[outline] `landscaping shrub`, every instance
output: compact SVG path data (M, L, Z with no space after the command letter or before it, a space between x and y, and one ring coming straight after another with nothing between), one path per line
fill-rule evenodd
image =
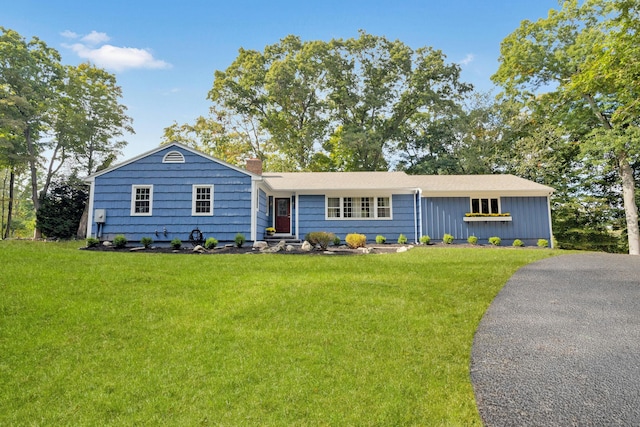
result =
M241 248L244 244L246 241L246 240L245 236L241 233L237 233L234 240L235 244L238 248Z
M182 244L181 240L178 238L173 238L175 239L171 240L170 245L174 250L177 250L181 248Z
M495 236L488 238L489 243L495 246L499 246L501 244L501 240L499 237Z
M427 245L429 244L431 239L430 236L426 235L424 235L420 237L420 243L423 244Z
M524 245L523 241L519 239L515 239L512 245L515 247L523 247Z
M377 235L375 240L377 244L382 244L386 243L386 237L381 235Z
M127 238L123 235L116 235L114 239L113 240L113 244L115 248L124 248L128 242Z
M90 248L98 246L100 244L100 240L96 238L90 237L86 239L86 247Z
M306 235L307 241L313 245L318 245L324 250L326 250L330 243L334 241L335 237L337 236L333 233L321 231L319 232L311 232Z
M469 236L467 240L468 243L472 245L476 245L478 241L478 238L475 236Z
M452 244L454 240L454 236L450 234L444 234L442 239L445 244Z
M546 248L550 245L549 244L548 240L544 239L539 239L537 242L537 246L539 247Z
M210 238L207 238L204 245L205 249L214 249L218 244L218 240L213 237L208 237Z
M348 234L345 239L346 242L349 247L355 249L355 248L364 247L366 246L366 239L367 241L366 235L353 233L352 234Z
M150 237L142 237L140 241L140 242L145 248L149 248L153 242L153 239Z
M340 246L341 242L341 240L337 235L335 238L334 236L334 240L333 242L334 246Z

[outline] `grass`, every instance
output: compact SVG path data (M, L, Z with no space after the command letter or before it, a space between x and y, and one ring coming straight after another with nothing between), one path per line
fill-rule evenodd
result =
M474 331L488 305L514 271L525 264L555 254L552 250L518 249L416 248L404 254L353 256L222 255L204 256L77 251L78 243L4 242L0 243L0 425L404 425L480 425L469 376L469 360Z

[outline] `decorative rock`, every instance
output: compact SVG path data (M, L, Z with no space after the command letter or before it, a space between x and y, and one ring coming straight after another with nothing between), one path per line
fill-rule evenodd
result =
M287 252L291 252L295 250L295 247L292 245L287 245L285 249L286 249Z
M310 251L314 248L313 247L308 241L304 241L302 244L301 249L303 251L309 252Z
M370 248L366 248L366 247L364 248L360 248L363 254L369 254L371 252Z
M324 251L323 254L330 255L335 255L335 252L327 250L328 251Z
M103 246L108 247L112 246L112 243L109 241L104 241L103 244Z
M141 251L145 250L145 247L133 247L135 248L131 248L130 251L131 252Z
M404 246L400 247L395 251L398 253L407 252L408 250L408 248Z
M196 245L193 249L193 252L203 253L205 252L205 248L200 245Z
M264 241L255 241L252 246L253 248L262 249L268 247L268 243Z
M275 253L280 252L284 248L279 245L275 245L277 246L269 247L261 249L261 252L266 253Z

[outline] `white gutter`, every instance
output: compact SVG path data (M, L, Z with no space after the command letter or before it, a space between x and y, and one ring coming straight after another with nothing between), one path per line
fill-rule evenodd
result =
M87 224L86 237L93 237L92 232L94 208L94 192L95 182L92 178L89 182L90 186L89 203L88 211Z
M256 231L257 227L257 212L256 208L259 208L259 205L257 203L257 190L256 181L252 179L251 182L251 217L250 219L251 223L250 240L255 242L257 233Z

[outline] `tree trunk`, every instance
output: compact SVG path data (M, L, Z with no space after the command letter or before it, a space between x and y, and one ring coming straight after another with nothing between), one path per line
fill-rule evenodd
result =
M638 222L638 212L635 197L635 183L632 169L625 156L618 159L619 171L622 182L624 209L625 211L628 237L629 251L629 255L640 255L640 234Z
M88 219L89 202L87 201L85 205L81 219L79 224L78 229L76 234L78 239L84 239L87 237Z
M31 175L31 191L34 210L36 214L40 206L37 181L37 157L32 139L31 130L28 125L24 132L29 159L28 161ZM40 239L42 236L41 230L36 226L34 233L34 239Z
M12 215L14 198L14 192L15 172L13 168L11 168L10 172L9 195L9 200L7 216L6 230L5 230L3 239L6 239L10 237L10 232L12 219Z

